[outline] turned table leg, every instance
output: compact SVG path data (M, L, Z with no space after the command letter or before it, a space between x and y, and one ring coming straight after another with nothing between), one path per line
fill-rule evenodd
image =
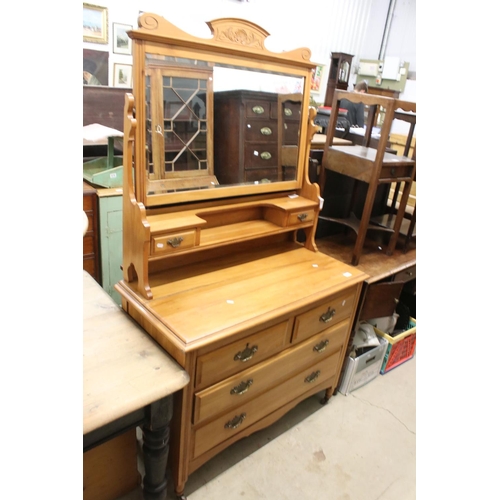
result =
M148 407L146 421L143 426L143 450L145 474L143 480L143 494L145 500L166 500L167 496L167 465L169 446L170 422L172 415L172 407L173 397L170 395L152 404Z

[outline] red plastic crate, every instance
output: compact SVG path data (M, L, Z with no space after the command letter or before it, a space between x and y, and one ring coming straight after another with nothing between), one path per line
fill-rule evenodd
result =
M404 332L394 337L391 336L375 328L376 333L388 341L388 346L381 369L381 374L384 374L413 357L416 349L416 320L411 317L411 321L415 326Z

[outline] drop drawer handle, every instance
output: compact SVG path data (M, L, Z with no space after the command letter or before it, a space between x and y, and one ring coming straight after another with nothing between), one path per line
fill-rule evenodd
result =
M253 383L253 379L250 379L245 382L246 381L243 381L232 389L231 388L230 394L240 395L246 393L249 389L250 387Z
M260 154L260 155L262 159L267 160L271 159L272 156L270 152L266 151L265 151Z
M332 320L336 312L335 309L331 309L331 307L328 307L328 310L320 316L320 320L325 323L326 323Z
M180 246L183 241L183 237L177 237L167 240L167 243L174 248L176 248Z
M320 374L320 370L317 371L312 373L304 379L304 382L307 383L311 383L317 380Z
M293 113L292 110L293 109L287 108L285 106L284 111L285 116L292 116Z
M272 131L271 128L267 127L262 127L260 130L261 134L267 136L272 135Z
M246 417L246 413L242 413L242 414L238 416L238 415L234 417L234 418L226 423L224 427L227 429L235 429L239 427L242 423Z
M325 351L328 344L329 344L329 340L327 339L317 344L313 349L313 350L319 353L323 352Z
M264 109L262 106L254 106L252 109L252 111L256 114L263 114L265 110Z
M297 215L297 218L302 222L307 219L308 215L307 213L302 213Z
M237 361L245 362L251 359L258 349L258 346L256 345L250 348L248 343L247 342L246 348L242 351L238 352L234 357L234 360Z

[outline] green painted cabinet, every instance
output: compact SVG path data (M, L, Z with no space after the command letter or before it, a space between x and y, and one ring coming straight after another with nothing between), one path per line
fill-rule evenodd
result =
M123 203L122 188L118 189L99 189L97 193L99 201L99 227L102 279L102 288L114 299L117 304L121 305L121 300L120 296L114 289L114 285L123 278L123 272L121 268L123 256Z

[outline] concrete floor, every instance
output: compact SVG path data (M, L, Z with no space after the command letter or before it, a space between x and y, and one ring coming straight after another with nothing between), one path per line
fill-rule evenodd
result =
M321 394L312 397L300 404L272 426L236 443L208 462L189 477L185 490L188 500L233 500L237 499L310 500L414 500L416 496L416 356L410 360L346 396L339 393L324 406L320 404ZM139 489L119 500L139 500L143 498ZM168 500L177 499L169 483Z

